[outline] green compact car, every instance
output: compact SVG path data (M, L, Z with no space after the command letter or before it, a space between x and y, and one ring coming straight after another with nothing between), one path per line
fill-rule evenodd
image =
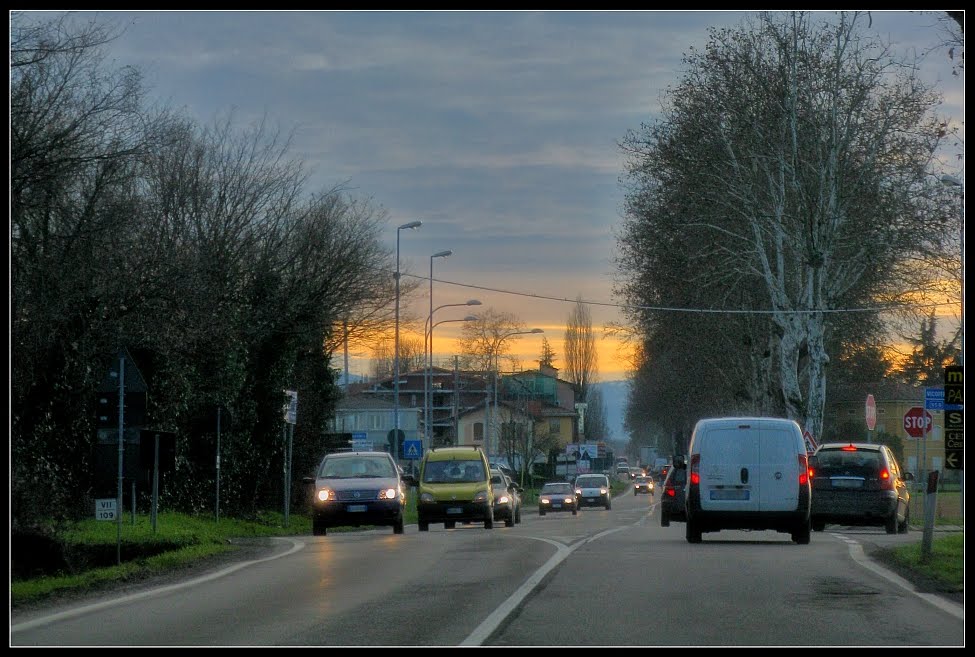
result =
M420 467L417 496L417 514L419 531L428 531L430 523L443 522L446 529L453 529L457 522L483 522L485 530L493 528L495 501L488 459L480 448L472 446L431 448L424 454Z

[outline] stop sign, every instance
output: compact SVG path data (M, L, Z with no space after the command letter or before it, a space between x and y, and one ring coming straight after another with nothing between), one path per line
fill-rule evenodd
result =
M904 429L912 438L921 438L926 431L930 432L933 420L931 414L921 407L912 407L904 414Z
M876 405L875 400L872 394L868 394L866 399L865 412L866 423L868 430L873 431L876 424Z

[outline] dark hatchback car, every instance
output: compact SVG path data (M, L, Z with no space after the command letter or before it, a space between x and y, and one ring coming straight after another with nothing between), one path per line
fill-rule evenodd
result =
M543 485L539 493L539 515L543 516L550 512L571 511L573 515L577 515L578 511L577 501L572 483L564 482L550 482Z
M662 527L668 527L671 521L686 522L685 493L685 488L687 473L686 467L675 466L670 468L661 486L662 493L660 499L660 523Z
M402 534L404 530L404 511L406 500L406 488L410 485L415 485L415 479L409 475L402 474L392 457L387 452L341 452L326 455L321 462L314 477L305 477L303 482L314 485L312 504L312 526L314 535L325 535L329 528L347 526L392 526L395 534Z
M912 473L901 470L891 450L886 445L869 443L826 443L818 447L809 464L812 487L811 522L813 531L824 531L826 524L854 526L883 526L888 534L908 533L910 494L906 482L913 479Z

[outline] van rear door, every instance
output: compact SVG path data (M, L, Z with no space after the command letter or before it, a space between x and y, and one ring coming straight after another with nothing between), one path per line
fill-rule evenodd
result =
M761 511L795 511L798 507L800 466L796 432L788 425L762 424L760 432L761 468L759 474L760 485L757 491L759 498L759 507ZM805 454L805 448L803 443L801 449Z
M760 434L752 425L722 424L705 428L704 436L700 436L700 463L699 467L700 481L700 502L702 510L713 511L747 512L760 510L761 445Z

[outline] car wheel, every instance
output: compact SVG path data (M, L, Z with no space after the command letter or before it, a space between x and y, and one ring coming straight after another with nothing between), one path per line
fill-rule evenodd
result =
M520 505L516 511L515 519L515 523L521 523L521 512Z
M638 493L638 491L634 490L634 495L635 497Z
M487 529L492 529L494 524L494 522L493 518L486 518L484 521L484 528Z
M572 511L572 513L574 516L578 514L578 510L575 508L573 508Z
M885 522L885 530L887 534L893 534L897 533L898 527L897 515L895 510L891 515Z
M905 514L903 522L898 524L898 533L903 534L907 534L909 531L909 508L905 510Z
M811 524L807 518L796 530L791 533L792 540L796 543L801 545L810 544Z
M541 516L545 516L546 514L546 512L542 509L540 507L539 511L539 515Z
M393 526L393 530L394 534L404 534L404 522L402 517L395 521Z
M444 524L445 529L454 529L456 524L455 521L445 521Z
M690 518L688 518L686 522L686 541L693 544L702 543L702 532L697 523Z
M314 521L313 522L313 535L318 536L322 536L326 535L326 527L324 524Z
M605 507L606 510L611 510L611 502L607 501Z
M670 525L670 521L669 517L665 514L662 513L660 517L660 525L663 527L667 527Z
M811 525L813 531L820 532L824 531L826 525L825 521L819 520L812 520Z
M422 532L426 532L429 531L429 526L428 522L419 521L418 524L418 530Z

